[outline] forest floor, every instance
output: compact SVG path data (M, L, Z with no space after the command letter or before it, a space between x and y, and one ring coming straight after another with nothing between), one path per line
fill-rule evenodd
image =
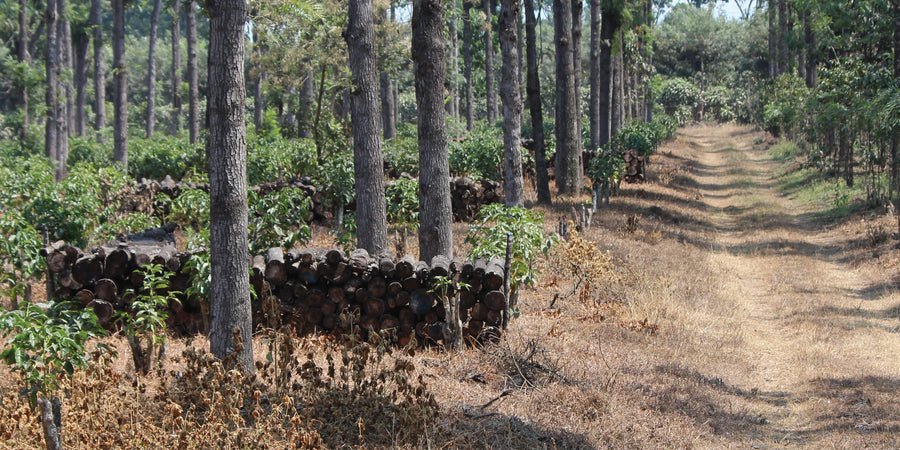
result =
M777 161L769 150L774 140L764 133L733 125L700 125L682 130L654 156L646 183L627 185L594 216L591 226L537 262L542 272L537 285L522 292L519 315L499 342L448 354L435 348L417 351L411 360L438 404L438 421L419 436L402 436L389 421L381 433L363 435L363 418L352 417L345 437L325 441L353 447L526 448L660 448L900 447L900 251L896 247L896 218L879 210L852 208L845 214L833 215L833 200L816 188L818 175L792 161ZM69 413L64 419L64 437L69 447L88 448L111 442L128 447L178 441L171 424L172 393L164 390L187 368L173 357L166 365L168 381L139 383L131 377L124 337L114 336L104 340L120 350L112 372L125 375L102 375L113 394L77 415L78 389L71 390ZM39 446L41 429L13 394L15 379L6 366L0 366L0 423L13 439L0 442L0 448ZM546 232L572 217L571 209L588 200L556 199L553 208L543 208ZM275 448L296 445L277 431L250 442ZM186 347L209 347L204 339L172 339L168 354L177 355ZM454 225L457 254L465 254L465 224ZM330 237L317 228L312 246L330 246ZM305 340L298 351L314 353L322 341ZM266 347L261 337L254 340L257 349ZM258 360L265 361L265 350L258 350ZM115 419L120 427L106 426Z

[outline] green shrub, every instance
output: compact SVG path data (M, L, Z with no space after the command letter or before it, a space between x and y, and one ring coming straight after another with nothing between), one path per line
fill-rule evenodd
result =
M315 143L309 139L286 139L279 136L267 138L248 136L248 145L247 174L249 185L257 185L268 182L294 179L300 176L312 176L317 172L316 152Z
M156 136L151 139L141 138L131 138L129 142L129 174L139 180L143 178L162 180L167 174L176 180L181 180L189 167L199 167L205 172L207 167L205 147L204 143L190 144L187 139L164 136Z
M490 126L483 122L479 122L471 132L450 141L449 158L451 175L467 176L475 180L489 179L490 180L500 180L500 167L503 155L502 137L500 128Z
M261 254L267 249L273 247L279 247L292 248L296 242L305 244L311 235L307 223L311 204L310 199L298 188L286 188L260 197L253 191L248 192L249 216L248 221L250 250L252 254Z
M673 114L681 107L688 107L692 113L695 110L701 105L702 99L700 90L691 82L683 78L673 78L663 82L661 88L658 98L659 103L663 106L667 114Z

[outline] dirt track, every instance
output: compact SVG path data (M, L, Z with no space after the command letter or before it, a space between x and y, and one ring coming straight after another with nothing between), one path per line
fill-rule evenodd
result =
M721 295L732 300L742 343L738 357L749 370L732 378L737 387L750 394L746 396L761 419L749 437L775 443L812 444L822 438L835 445L854 441L870 432L897 432L900 361L900 323L897 310L900 298L885 274L851 265L845 254L846 237L813 214L813 205L804 204L779 190L775 174L777 166L745 127L694 127L681 132L681 140L687 142L695 158L692 175L697 182L714 235L709 237L710 264L722 273Z

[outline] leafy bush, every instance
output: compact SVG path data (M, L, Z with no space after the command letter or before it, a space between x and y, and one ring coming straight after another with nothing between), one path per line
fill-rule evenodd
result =
M500 167L502 160L503 152L501 130L495 127L491 127L484 122L479 122L471 132L457 139L450 141L449 158L451 174L459 176L467 176L477 181L483 179L500 180Z
M341 207L348 205L352 202L355 196L355 178L353 156L350 152L345 151L331 154L321 166L317 178L318 184L323 187L323 191L332 204Z
M386 186L387 212L387 218L389 222L396 224L398 228L408 231L414 230L418 225L418 193L419 185L418 180L401 178Z
M206 171L207 163L204 143L190 144L187 139L164 136L156 136L151 139L141 138L133 138L129 140L129 174L139 180L143 178L162 180L167 174L176 180L182 179L189 168L198 167Z
M27 294L32 280L39 278L45 266L45 260L39 253L43 246L41 234L34 226L27 222L17 209L9 209L0 215L0 293L14 299Z
M286 188L261 197L252 191L248 192L249 216L248 224L249 230L249 243L252 254L261 254L267 249L273 247L282 247L291 248L297 242L305 244L311 235L307 223L311 205L310 199L299 188Z
M279 180L294 179L300 176L311 176L315 174L317 169L315 143L309 139L287 139L279 137L255 137L251 135L248 139L247 175L249 185L255 185Z
M688 107L692 111L696 109L701 105L702 99L700 90L691 82L683 78L673 78L663 82L661 91L658 97L658 101L664 108L667 114L673 114L681 107Z
M414 131L411 135L402 134L398 133L394 138L385 141L383 146L385 162L385 172L394 177L398 177L401 173L405 172L413 176L418 176L418 142Z
M177 296L181 292L169 290L169 282L164 268L157 264L150 264L142 267L144 279L140 290L129 290L128 294L133 297L129 305L129 312L118 313L117 317L125 323L124 332L132 352L132 356L136 371L143 374L147 374L152 366L152 359L155 354L160 366L165 356L167 308L174 302L178 302Z
M167 221L175 222L181 224L183 228L190 227L196 229L201 228L207 228L210 220L210 198L208 193L202 190L196 189L183 189L176 198L172 200L169 206L169 213L167 217Z
M634 119L627 121L617 132L606 148L614 154L620 155L629 150L635 150L642 156L646 157L653 153L660 141L656 141L657 134L649 123Z
M804 113L806 106L806 100L809 95L809 90L805 87L805 82L795 75L791 74L782 74L774 80L770 81L765 88L763 96L764 104L762 122L766 130L777 136L783 132L791 136L797 131L797 123Z

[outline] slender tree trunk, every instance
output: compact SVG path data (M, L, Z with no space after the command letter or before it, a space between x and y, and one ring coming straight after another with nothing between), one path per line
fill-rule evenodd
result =
M581 160L580 138L578 140L578 125L574 63L574 43L572 35L573 25L572 0L554 0L554 25L556 40L557 108L556 134L557 140L556 167L556 183L560 193L576 195L580 192L583 175Z
M519 0L501 0L500 13L498 19L499 36L502 62L500 93L503 110L504 134L504 153L505 205L520 207L524 206L521 141L521 115L522 105L518 80L518 48L517 19L520 15Z
M66 99L65 108L65 118L66 138L70 137L74 131L72 125L75 121L75 91L73 83L73 51L69 8L68 4L68 0L58 0L58 8L59 22L58 39L60 39L61 52L63 56L62 60L61 73L65 73L66 77L61 77L60 80L63 84L62 92L65 92ZM67 154L68 146L68 139L64 139L60 146Z
M517 24L518 48L517 47L518 59L518 83L520 86L520 98L524 99L525 95L525 88L526 82L525 78L526 72L525 51L525 38L524 21L521 14L516 18Z
M443 106L444 77L446 72L445 40L443 34L443 0L413 0L411 55L415 66L415 85L418 110L418 134L420 169L419 200L419 234L420 260L430 262L435 255L452 256L453 249L452 240L448 145L445 112Z
M601 66L600 54L601 52L600 29L601 29L600 0L591 0L590 7L590 37L591 41L590 48L590 94L588 111L590 128L590 135L589 152L595 152L599 149L601 136L600 113L600 98Z
M46 45L45 62L47 87L46 92L46 107L47 105L45 128L45 154L54 164L58 165L57 121L58 117L58 71L59 61L57 31L57 5L56 0L47 0L46 19Z
M893 17L894 21L893 40L893 69L895 79L900 79L900 0L893 0ZM895 124L891 142L892 165L891 169L895 187L900 191L900 127ZM900 199L895 201L895 211L900 211ZM898 236L900 236L900 214L898 214Z
M19 31L18 46L17 50L19 62L28 64L31 67L32 61L28 49L29 48L28 29L28 0L20 0L19 23ZM22 129L20 135L23 142L27 139L27 135L30 118L28 88L28 84L23 82L21 88L21 100L23 115Z
M610 124L610 138L615 137L622 123L622 85L623 79L621 59L622 55L621 45L618 45L618 51L612 57L612 84ZM621 34L621 28L616 31L614 39L620 42Z
M599 98L598 110L599 134L598 148L604 146L609 142L611 137L612 79L612 67L611 42L616 34L619 23L618 18L618 12L613 8L608 9L605 3L602 11L600 37L600 55Z
M162 0L154 0L154 4L150 19L148 62L148 77L147 86L148 86L146 135L150 139L154 133L155 125L155 100L156 68L156 43L158 31L158 23L161 7L162 9Z
M253 373L252 329L248 261L249 256L247 227L248 219L246 165L247 158L244 107L246 95L244 80L244 26L247 15L246 0L207 0L207 10L210 16L209 61L209 90L207 112L209 120L209 136L207 151L209 156L210 202L211 310L210 349L215 356L222 359L239 351L237 362L246 374ZM233 332L239 329L243 346L238 350L233 343Z
M487 121L491 126L495 123L498 117L497 108L497 101L494 86L494 59L492 29L492 22L493 10L491 7L491 0L483 0L482 4L486 19L483 36L484 44L485 72L486 106Z
M448 31L450 35L450 50L448 79L448 100L445 102L447 111L449 117L458 117L458 85L457 81L458 77L458 36L457 21L455 15L450 18L448 25Z
M388 249L386 211L384 183L383 157L380 137L378 132L379 106L379 84L377 80L376 53L376 43L374 21L374 11L372 0L348 0L348 27L345 37L348 45L349 63L353 76L354 89L351 94L355 181L357 194L356 209L358 247L366 250L373 255L379 254Z
M90 44L90 37L85 33L79 32L75 40L75 53L74 78L76 94L75 105L75 113L74 132L76 136L84 136L86 131L86 119L85 108L86 104L87 64L86 58Z
M769 78L775 78L779 75L778 66L779 59L778 54L778 48L777 7L777 0L767 0L768 37L769 63Z
M534 0L524 0L527 58L527 92L533 133L535 160L537 197L538 203L550 205L552 201L549 186L549 179L544 144L542 105L540 94L540 82L538 72L535 24Z
M101 131L106 127L106 123L105 104L106 100L105 89L105 73L103 52L102 29L102 5L101 0L92 0L90 23L92 27L93 41L94 91L94 110L95 114L94 129L98 134L98 139L102 144L103 140Z
M266 78L265 72L262 66L261 61L263 54L263 48L261 40L261 35L258 23L254 23L253 30L253 51L256 62L256 76L253 84L254 110L254 125L257 133L259 133L263 123L263 116L265 111L265 107L263 93L263 85Z
M582 102L581 95L582 63L581 43L583 26L582 22L583 4L583 0L572 0L572 41L573 63L575 88L575 114L574 119L576 122L576 144L579 148L582 146L581 131Z
M806 73L807 66L806 59L807 55L804 47L797 52L798 74L799 78L804 80L807 78ZM804 34L807 27L808 17L808 7L804 7L800 13L800 20L804 30Z
M396 134L396 126L394 110L394 106L393 85L390 72L386 64L383 64L383 70L380 72L379 77L381 104L381 112L382 132L385 140L393 138ZM380 22L383 24L379 36L380 45L386 49L389 45L389 39L384 25L388 21L386 9L380 16Z
M113 20L113 49L114 83L115 90L114 97L114 153L113 160L120 165L127 172L128 165L127 138L128 115L127 106L127 82L125 61L124 30L125 19L124 15L124 0L112 0Z
M172 101L171 132L173 136L178 136L181 126L180 119L182 111L182 107L180 93L181 81L181 61L180 42L181 36L180 27L181 11L179 2L176 2L173 8L171 39L172 47L172 68L171 79Z
M472 68L473 64L472 57L472 27L470 13L472 7L472 3L468 1L464 1L463 6L463 22L464 26L463 33L463 51L465 79L465 113L467 130L471 131L474 126L473 87L473 79Z
M805 16L804 27L804 40L806 51L806 86L811 89L817 86L817 56L816 45L817 47L816 37L811 25L811 20L808 11Z
M301 86L300 99L300 111L298 115L299 130L298 135L302 138L314 138L313 127L313 110L315 103L315 70L312 66L312 61L307 61L309 68Z
M200 121L199 116L199 96L197 54L197 35L196 12L195 0L185 3L187 9L186 14L186 30L188 61L187 70L187 75L189 87L189 110L188 115L189 141L193 144L198 142L199 136Z

